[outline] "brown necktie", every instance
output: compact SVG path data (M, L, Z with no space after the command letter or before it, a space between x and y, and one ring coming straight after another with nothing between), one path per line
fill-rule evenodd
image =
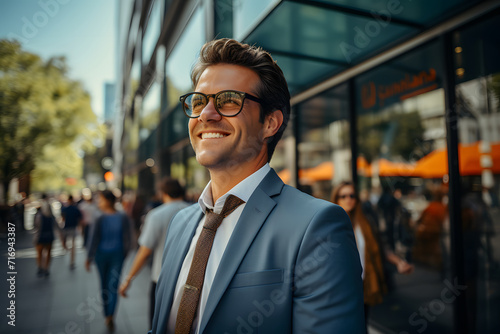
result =
M223 208L220 214L213 213L211 209L207 209L205 222L195 248L193 259L184 288L177 315L175 329L175 334L188 334L190 333L198 306L203 285L206 267L213 243L217 228L219 227L225 217L235 210L240 205L245 202L234 195L229 195L226 200Z

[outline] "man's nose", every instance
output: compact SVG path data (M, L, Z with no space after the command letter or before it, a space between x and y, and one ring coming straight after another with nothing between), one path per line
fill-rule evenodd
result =
M215 121L219 121L223 118L222 117L217 111L215 108L215 106L213 98L209 98L208 104L205 107L200 114L199 119L198 117L199 120L204 122Z

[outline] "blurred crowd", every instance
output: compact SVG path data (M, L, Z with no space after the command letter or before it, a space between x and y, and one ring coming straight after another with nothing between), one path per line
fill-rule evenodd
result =
M190 201L186 201L184 189L177 180L166 177L158 185L158 191L149 198L140 194L127 193L123 197L119 189L95 191L86 188L76 193L49 194L45 193L34 194L28 198L25 194L19 194L19 198L15 203L1 207L0 235L5 232L9 223L15 223L17 232L25 231L33 236L33 244L36 250L36 267L33 274L42 279L49 279L51 274L50 268L53 246L56 241L60 242L68 259L69 270L74 270L77 265L75 254L77 248L83 249L86 255L85 267L90 273L94 264L99 276L105 321L107 328L112 333L115 329L114 318L119 295L126 297L126 291L131 284L133 278L145 264L159 267L163 248L162 241L171 218L180 210L189 205ZM127 256L137 250L137 257L132 269L120 286L124 262ZM151 301L151 315L154 302L154 290L158 276L155 269L152 276Z

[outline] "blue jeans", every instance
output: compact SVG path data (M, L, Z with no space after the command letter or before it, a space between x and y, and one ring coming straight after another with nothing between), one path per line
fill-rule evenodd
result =
M101 279L101 295L103 303L104 315L107 316L111 316L114 314L118 297L117 290L119 285L121 272L124 260L123 252L100 252L98 251L95 256L95 260Z

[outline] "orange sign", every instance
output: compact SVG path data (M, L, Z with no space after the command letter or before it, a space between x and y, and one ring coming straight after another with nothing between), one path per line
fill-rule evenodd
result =
M436 80L436 71L433 67L426 71L422 71L417 74L412 75L405 73L404 78L398 81L387 84L376 85L373 81L370 81L361 87L361 102L363 109L368 109L374 107L378 101L380 107L383 107L388 99L399 97L400 102L401 101L411 97L416 96L435 89L438 87Z

